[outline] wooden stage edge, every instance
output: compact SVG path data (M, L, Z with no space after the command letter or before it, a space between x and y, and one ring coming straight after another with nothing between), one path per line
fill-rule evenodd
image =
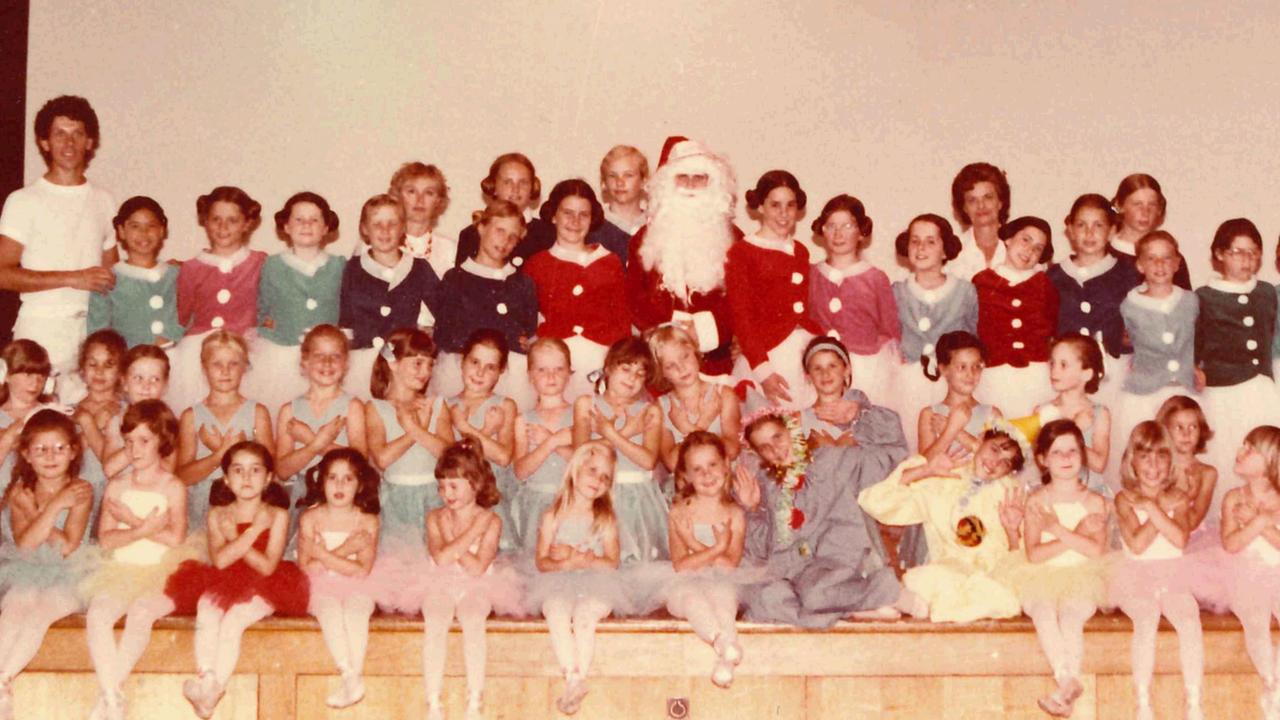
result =
M945 625L914 621L845 622L821 631L745 623L739 625L745 656L732 689L722 691L709 682L714 655L680 620L653 619L606 621L598 631L590 694L577 718L817 719L902 718L1043 718L1034 701L1053 687L1029 619ZM374 617L365 674L368 691L364 702L342 711L328 709L323 702L338 680L317 625L310 619L268 619L246 632L239 667L215 718L240 720L306 718L415 720L426 716L421 673L422 625L420 619ZM532 720L563 717L553 707L561 686L545 627L540 621L495 619L489 622L485 718ZM82 615L55 624L34 662L14 685L18 719L87 718L97 691L83 632ZM181 683L194 672L191 618L168 618L157 624L150 646L126 688L130 718L195 718L181 694ZM1085 692L1073 718L1129 718L1134 710L1130 673L1130 622L1120 614L1095 616L1086 631ZM1207 716L1238 719L1260 717L1257 700L1260 683L1247 656L1240 627L1233 617L1204 615ZM1166 624L1159 635L1153 700L1157 717L1182 718L1183 695L1176 636ZM449 637L445 701L447 718L462 718L465 694L460 633L455 625ZM685 715L667 707L676 698L684 698Z

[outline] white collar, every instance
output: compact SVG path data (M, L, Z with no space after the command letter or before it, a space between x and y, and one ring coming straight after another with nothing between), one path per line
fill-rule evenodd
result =
M872 265L866 260L860 259L848 267L843 269L835 268L825 261L815 264L820 273L828 280L837 285L841 284L844 280L857 276L871 269Z
M1136 243L1120 239L1118 230L1111 235L1110 244L1113 249L1131 257L1136 256Z
M413 256L403 248L400 259L394 267L384 266L372 257L367 247L360 259L361 268L371 276L388 282L388 290L393 289L407 277L412 266Z
M138 280L153 283L160 281L163 277L166 271L167 262L158 262L155 267L148 269L129 264L124 261L119 261L112 267L118 274Z
M309 277L313 277L322 268L327 264L330 256L325 252L321 250L314 260L310 261L305 260L297 255L292 249L280 253L280 257L284 263L296 271Z
M639 228L645 224L647 216L648 204L647 200L642 200L640 206L642 211L640 215L636 217L634 221L629 221L613 211L610 205L604 205L604 213L605 219L632 236Z
M916 299L931 305L935 304L939 301L946 298L958 285L956 278L944 272L944 283L938 287L933 289L924 288L913 275L907 278L907 289Z
M1182 295L1187 291L1177 286L1173 286L1171 294L1164 298L1156 298L1143 294L1148 289L1145 283L1133 289L1127 295L1127 299L1138 306L1167 315L1182 301Z
M1232 293L1249 294L1256 288L1257 282L1256 276L1244 282L1238 282L1230 281L1219 275L1215 275L1208 283L1213 289L1228 293Z
M761 237L757 234L745 236L745 240L751 244L763 249L784 253L790 256L794 256L795 252L795 241L791 239L783 240L774 240Z
M557 242L549 248L551 255L560 260L576 264L584 268L604 257L610 255L609 251L601 245L597 244L590 250L575 251L561 245Z
M1115 265L1117 261L1115 257L1109 254L1090 266L1084 267L1077 265L1073 257L1069 257L1061 262L1060 266L1065 273L1082 285L1087 281L1100 276L1111 270Z
M219 269L224 273L229 273L249 258L251 252L247 246L240 247L236 252L229 256L218 256L208 250L202 251L195 259Z
M1038 265L1025 270L1020 270L1013 268L1006 262L991 268L995 272L1001 277L1008 281L1012 286L1024 282L1039 272Z
M495 269L480 264L473 258L469 258L464 261L460 267L465 271L478 276L493 280L504 281L518 271L512 264L508 263L501 268Z

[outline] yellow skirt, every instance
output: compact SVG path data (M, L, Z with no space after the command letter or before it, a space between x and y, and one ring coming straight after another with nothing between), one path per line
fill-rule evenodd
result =
M97 569L83 580L78 587L79 594L86 602L99 595L108 595L128 604L141 597L163 593L167 579L186 559L207 562L207 535L202 531L190 534L184 542L166 552L156 564L138 564L119 561L109 558L103 552L103 558Z

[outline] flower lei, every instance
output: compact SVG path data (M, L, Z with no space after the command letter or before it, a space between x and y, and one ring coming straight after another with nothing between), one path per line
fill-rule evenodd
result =
M792 542L794 531L802 527L806 519L804 513L794 505L794 496L806 483L805 471L812 460L812 450L804 433L798 414L784 412L775 408L767 408L752 414L741 421L744 430L757 420L767 416L774 416L782 420L791 438L791 451L787 465L779 466L768 463L762 463L766 472L780 488L773 512L776 543L783 548Z

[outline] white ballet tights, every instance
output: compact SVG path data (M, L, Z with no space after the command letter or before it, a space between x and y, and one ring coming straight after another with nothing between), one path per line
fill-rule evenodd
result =
M105 693L113 692L121 687L144 652L150 640L153 625L159 618L169 615L175 608L171 599L161 593L138 598L129 603L107 595L98 595L91 600L86 617L86 632L89 650L101 689ZM122 616L126 617L124 629L117 644L113 627Z
M1233 606L1233 611L1241 622L1247 651L1267 690L1272 689L1275 685L1276 672L1275 661L1275 651L1272 643L1270 626L1272 614L1280 619L1280 603L1269 606L1264 602L1257 603L1238 603Z
M1129 601L1120 605L1123 612L1131 618L1134 628L1131 647L1132 671L1135 684L1140 693L1149 692L1153 674L1158 626L1161 614L1169 619L1177 634L1184 687L1200 688L1203 682L1204 654L1199 605L1189 593L1176 594L1166 594L1161 597Z
M237 604L224 611L205 596L198 601L194 641L197 669L201 674L212 671L220 687L224 687L233 673L238 660L242 636L245 630L256 622L273 614L274 610L263 598L256 596L247 602Z
M714 586L679 588L668 600L667 609L674 617L686 619L698 637L709 644L713 644L719 637L723 637L728 643L737 642L736 618L738 606L737 597L733 587Z
M597 598L569 596L555 596L546 599L542 606L542 612L547 622L554 653L565 677L585 677L590 667L594 650L595 631L599 622L612 611L609 604Z
M22 671L36 654L50 625L60 619L76 612L81 608L81 603L69 587L46 589L26 588L10 590L0 602L0 682L10 681Z
M374 601L366 595L355 595L342 599L324 595L311 595L309 610L320 625L323 637L340 672L360 675L363 671L369 635L369 621L375 607Z
M1083 656L1083 629L1086 622L1096 611L1096 605L1086 600L1069 599L1056 602L1037 602L1025 604L1024 611L1032 619L1042 650L1052 669L1055 677L1060 682L1080 676Z
M465 592L457 595L447 592L432 592L425 597L422 605L424 622L423 670L428 701L438 704L443 684L447 634L455 613L462 630L464 661L469 698L474 702L482 696L485 679L486 653L486 621L491 609L489 599Z

